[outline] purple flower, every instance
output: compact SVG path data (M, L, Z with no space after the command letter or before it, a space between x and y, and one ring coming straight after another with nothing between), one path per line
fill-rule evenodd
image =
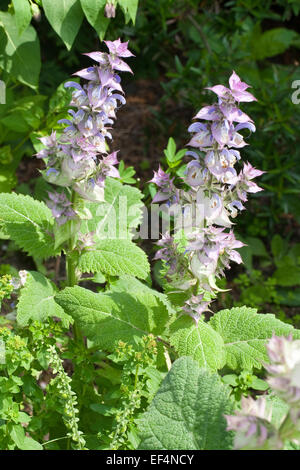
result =
M214 105L215 106L206 106L201 109L195 116L194 119L200 119L212 121L216 121L220 120L220 109L218 106ZM191 129L193 125L189 127L189 132L190 132L194 131Z
M251 397L248 398L242 397L241 404L241 411L236 411L236 415L225 415L227 422L227 431L231 430L235 431L234 447L237 451L239 449L246 450L263 450L280 448L282 445L277 432L270 422L271 416L266 410L266 401L264 396L254 401Z
M197 187L202 186L206 183L209 177L209 173L207 169L203 167L199 161L195 160L188 163L185 173L185 181L188 185Z
M116 177L116 178L120 177L119 171L118 170L114 165L118 164L117 155L118 151L116 151L103 158L98 167L97 180L98 184L102 181L104 182L106 177Z
M122 43L119 38L118 40L112 41L104 41L107 46L109 50L110 54L115 55L119 57L128 57L135 56L128 49L128 41L123 43Z
M159 190L154 197L152 201L154 203L161 202L167 200L168 200L173 196L175 192L175 188L173 184L173 179L171 179L170 175L166 173L162 170L160 166L157 172L154 172L154 177L148 182L152 182L154 183L160 188Z
M61 193L55 192L54 193L48 192L49 200L47 201L47 205L51 210L54 218L55 218L58 225L63 225L68 221L77 217L75 212L72 208L72 203L68 199L65 193Z
M248 144L240 132L246 129L251 132L255 131L254 123L249 116L239 109L239 103L256 100L247 90L248 86L233 72L229 80L229 88L222 85L217 85L211 88L218 96L218 102L212 105L203 107L194 118L201 120L190 125L188 131L193 135L188 144L195 149L185 153L193 159L188 163L182 180L190 190L176 189L172 178L160 168L151 181L157 185L159 189L152 202L158 202L175 199L177 203L177 210L173 211L174 221L174 235L166 246L166 239L163 243L164 247L157 253L156 258L163 258L171 267L172 274L168 278L171 287L186 290L196 283L203 289L213 294L220 290L216 284L216 279L224 276L224 270L229 269L231 262L241 263L242 259L237 249L244 245L236 239L232 230L228 231L232 224L231 218L235 218L241 210L245 210L243 202L247 200L247 193L262 190L252 180L263 173L246 163L241 171L236 170L241 158L239 150ZM193 309L196 303L193 296L185 305L184 311L198 318ZM174 243L178 236L185 239L185 248L183 252L181 243ZM180 271L183 280L180 284L175 274ZM207 308L208 304L200 302L198 309Z
M96 232L89 232L85 234L79 233L78 238L78 248L80 251L87 250L88 250L94 247L95 245L94 237L95 233Z
M106 54L99 52L95 52L84 54L96 61L101 65L106 65L104 66L110 65L113 70L132 72L131 68L127 65L128 64L119 58L122 57L130 57L134 55L128 50L128 42L122 43L119 39L115 41L105 41L106 44L111 54Z
M77 182L73 187L76 192L84 199L94 202L102 202L105 200L104 195L104 182L102 181L98 182L95 178L90 178Z
M265 364L265 368L269 372L270 376L267 381L276 394L280 396L285 401L300 411L300 340L293 340L291 334L287 337L278 337L273 335L267 346L267 350L270 361L270 364Z
M246 102L257 101L253 95L245 90L250 86L241 81L237 74L233 70L233 72L229 80L230 89L222 85L218 85L208 88L210 90L217 94L219 98L223 101L231 101L231 100L239 102Z
M119 177L119 171L113 166L118 163L115 152L107 156L107 139L112 139L111 129L116 115L116 110L126 102L120 82L122 80L115 70L122 70L131 71L127 64L119 57L126 58L133 55L128 49L128 42L123 43L119 40L105 42L110 53L98 52L85 54L94 60L99 64L74 73L86 82L82 85L72 81L65 82L65 88L74 88L70 105L75 109L70 109L68 118L62 119L58 122L65 125L62 135L58 139L54 131L50 136L40 138L45 147L36 156L45 160L46 168L43 174L47 181L60 186L69 187L79 193L82 198L95 201L104 201L105 177Z
M239 176L238 182L236 188L237 194L240 200L244 202L247 201L247 193L255 193L264 190L257 185L257 184L252 181L252 179L264 173L264 172L253 167L248 163L244 163L244 167L242 171Z
M196 324L197 326L198 324L202 314L206 311L212 311L207 307L210 305L211 301L204 301L203 298L203 294L200 294L196 296L192 296L187 302L186 301L182 309L187 314L193 318Z
M108 1L105 6L105 14L107 18L113 18L115 17L115 13L116 9L115 4L110 1Z

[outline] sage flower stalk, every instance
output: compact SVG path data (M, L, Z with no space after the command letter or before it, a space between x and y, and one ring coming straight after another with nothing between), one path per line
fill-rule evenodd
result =
M242 164L240 149L247 145L240 131L245 130L255 132L255 126L251 118L239 109L240 102L249 102L257 99L246 89L250 86L241 81L234 71L229 80L229 88L219 84L209 89L218 96L218 102L210 106L203 107L195 116L196 121L187 130L193 135L188 144L192 149L185 154L193 158L188 164L182 182L189 187L188 191L176 188L172 178L160 168L151 181L157 185L158 189L152 203L164 202L173 208L175 232L166 239L162 239L158 244L171 246L180 235L180 229L185 245L186 270L182 277L182 283L178 282L177 267L180 256L174 254L174 250L162 249L156 254L156 259L162 259L167 267L166 277L172 288L176 283L176 288L186 290L196 285L211 294L212 299L218 290L216 279L224 276L224 270L230 268L230 262L242 263L242 259L237 250L244 244L236 239L232 228L233 220L244 207L248 193L256 193L262 189L252 180L264 172L254 168L247 162ZM197 323L202 312L208 308L208 302L201 297L202 293L198 290L182 310L190 313ZM195 298L199 299L198 314L190 307L195 305ZM177 231L177 219L183 217L184 223Z
M49 136L40 138L45 147L36 155L45 160L46 168L42 173L47 182L75 191L84 199L100 202L104 200L105 177L119 177L119 173L116 167L118 163L117 152L109 154L107 141L112 139L111 130L118 108L126 103L122 89L119 71L133 72L123 59L134 55L128 50L128 42L122 43L119 39L115 41L105 41L109 52L93 52L85 54L98 64L79 71L74 74L81 78L84 82L83 86L73 80L68 82L64 85L73 89L68 119L62 119L58 122L65 125L62 135L58 136L55 131ZM66 201L66 193L53 193L48 204L51 208L54 216L60 225L73 218L75 209L70 201ZM65 209L62 213L62 204Z

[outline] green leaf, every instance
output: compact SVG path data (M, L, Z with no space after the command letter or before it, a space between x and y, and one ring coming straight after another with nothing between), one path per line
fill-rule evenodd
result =
M44 101L45 101L46 97L42 95L31 95L14 101L14 105L9 108L6 113L4 117L2 117L0 122L4 124L8 128L16 132L25 133L29 131L31 127L36 128L40 125L40 121L43 116L43 110L41 106Z
M236 387L238 384L238 376L235 374L229 374L222 376L222 381L226 384L231 385L229 386Z
M136 180L131 176L134 176L136 172L132 166L125 168L125 166L124 161L120 161L119 167L118 168L120 176L120 181L125 184L135 184L136 182Z
M30 128L25 119L20 112L11 112L11 113L1 119L0 122L6 127L11 130L15 131L17 133L27 133L30 129Z
M105 185L105 202L101 203L87 203L86 206L90 211L92 215L91 219L82 222L81 229L82 233L91 232L96 232L94 240L102 240L105 238L132 238L132 230L138 226L142 218L142 209L143 204L141 200L143 196L141 192L136 188L127 185L123 185L117 180L113 178L107 178Z
M138 422L138 429L141 439L139 449L172 450L219 450L230 449L232 445L232 432L226 432L226 422L223 414L231 414L233 410L233 402L230 398L230 388L221 382L219 376L204 369L199 368L199 364L188 357L182 357L177 360L164 380L148 410Z
M15 443L18 448L22 450L43 450L43 446L32 438L25 436L25 429L20 425L15 425L12 430L10 434L10 435L12 439Z
M142 279L146 278L150 271L150 267L145 252L129 240L106 240L108 239L97 242L97 250L93 251L88 251L82 255L81 255L78 268L83 272L90 272L95 273L100 272L115 276L119 276L125 274L129 274Z
M129 292L124 292L94 293L86 289L77 286L72 288L66 288L55 297L55 301L62 307L67 314L71 315L78 324L84 334L102 348L110 351L114 350L116 343L120 340L132 344L134 343L134 336L141 337L147 334L151 333L155 335L161 334L164 330L168 317L167 309L160 299L149 291Z
M17 179L15 173L15 168L8 169L7 167L3 168L2 164L0 167L0 192L8 192L12 190L17 184Z
M298 266L284 266L275 270L275 271L272 277L276 282L277 285L284 287L289 287L293 286L298 285L300 284L300 267Z
M167 295L164 294L158 291L153 289L135 278L130 276L122 276L116 281L111 284L111 292L126 292L135 294L139 293L141 297L148 294L151 296L157 297L159 301L163 303L169 315L175 315L176 311L173 306L168 299Z
M20 35L13 15L7 12L0 12L0 25L4 28L5 36L5 40L0 53L0 67L21 82L35 89L37 89L41 64L39 39L34 28L30 26Z
M248 245L250 250L251 250L252 255L262 257L269 257L269 255L266 249L264 244L259 238L253 237L247 237L247 238L243 240Z
M268 383L265 381L256 377L254 377L251 383L251 388L255 390L264 391L268 389L269 387Z
M43 6L47 19L55 31L60 37L66 46L68 50L70 50L80 28L83 18L83 12L80 4L80 0L61 0L57 1L51 0L43 0Z
M88 21L91 25L96 31L100 39L103 40L109 23L109 19L104 16L104 9L106 4L106 0L80 0L83 11Z
M299 38L299 34L295 31L291 29L283 28L274 28L267 31L262 34L254 39L253 44L253 55L256 60L261 60L267 57L272 57L276 55L280 54L284 52Z
M173 138L171 136L168 141L167 149L164 152L165 156L169 159L168 160L172 161L174 156L175 156L176 148L176 144Z
M271 422L275 427L278 430L284 418L288 412L289 410L289 405L284 401L276 395L266 395L267 408L267 412L268 414L270 409L271 413Z
M17 308L17 320L19 325L23 327L27 325L30 320L43 322L47 320L47 318L55 316L61 318L67 326L70 322L71 318L65 314L63 310L54 300L54 296L57 292L56 286L42 274L30 270L27 275L25 286L22 288Z
M178 151L175 156L175 160L178 161L176 160L181 160L183 158L187 151L187 149L182 149Z
M247 270L249 271L253 268L252 264L252 260L253 256L257 256L266 258L270 258L270 257L265 247L263 242L258 238L254 237L240 237L239 235L239 240L246 244L242 247L241 247L239 251Z
M30 437L25 436L22 446L22 447L19 448L22 450L44 450L43 446L37 441L33 439Z
M295 288L291 290L287 290L286 288L277 289L277 292L280 297L280 304L287 305L287 306L296 307L300 306L300 290L299 288Z
M283 240L281 236L277 234L276 234L272 237L271 244L271 250L274 257L278 257L283 254L284 249L284 245Z
M118 0L118 3L124 12L125 15L126 23L131 19L134 25L135 23L135 21L137 12L138 4L138 0Z
M32 16L30 5L28 1L29 0L12 0L12 2L14 7L16 26L17 24L18 30L20 35L26 30L30 23Z
M180 356L189 356L198 361L199 365L203 367L208 368L215 371L223 367L225 363L225 355L224 342L221 336L207 323L201 320L199 321L198 326L195 324L194 320L186 315L183 315L171 325L170 330L171 337L170 340L171 344Z
M16 242L18 246L32 256L39 258L45 258L56 255L60 252L54 249L54 239L51 235L53 228L54 219L50 210L43 202L37 201L30 197L19 194L13 194L2 193L0 196L0 227L3 232Z
M280 336L288 336L291 332L294 338L300 338L300 331L295 329L290 325L284 323L276 319L273 314L257 314L256 309L245 307L237 307L230 310L226 309L219 312L210 319L209 323L223 338L225 344L226 358L226 364L233 370L240 370L245 369L250 370L254 367L260 369L263 362L268 362L268 358L265 346L269 338L271 338L273 333Z
M49 112L50 114L54 114L57 119L57 113L68 110L72 95L72 89L70 88L65 88L65 86L64 86L66 82L62 82L57 88L56 90L49 100ZM71 81L79 82L79 79L78 79L74 77Z

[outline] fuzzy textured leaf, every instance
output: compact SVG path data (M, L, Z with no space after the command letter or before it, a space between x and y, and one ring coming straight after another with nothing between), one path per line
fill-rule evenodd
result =
M55 316L61 318L66 325L72 320L54 300L54 296L57 291L56 287L53 283L40 273L32 271L29 271L27 275L25 286L22 288L17 308L17 320L19 325L23 327L29 324L29 320L34 320L42 322L46 320L49 317Z
M68 50L70 50L80 28L83 18L83 12L80 4L80 0L61 0L57 1L51 0L43 0L43 6L47 19L55 31L60 37L65 44Z
M143 196L141 192L137 189L128 185L124 185L114 178L107 178L105 185L105 202L101 203L89 203L85 205L91 212L92 218L82 223L81 230L83 233L90 232L95 232L95 241L107 238L126 238L130 239L133 237L132 230L138 226L142 218L142 209L143 204L141 200Z
M219 450L230 449L232 445L232 433L226 431L226 422L223 414L230 414L233 409L233 403L229 396L230 388L221 382L218 375L200 367L198 363L189 357L182 357L175 362L162 384L148 410L139 421L138 428L141 439L140 449L171 450Z
M88 251L81 256L79 262L79 269L83 272L91 272L96 273L100 272L114 276L119 276L125 274L129 274L142 279L146 278L150 271L150 267L145 252L129 240L102 240L97 243L97 250L93 251Z
M63 308L66 313L72 316L86 336L101 347L108 350L114 350L115 344L120 340L131 344L134 340L134 335L141 337L147 334L151 333L155 335L161 334L164 330L168 315L165 305L154 295L149 292L123 292L95 293L80 287L76 286L71 288L66 288L55 297L56 302Z
M43 202L37 201L30 197L19 194L14 194L0 193L0 227L4 234L9 236L9 238L15 241L17 245L30 255L40 258L46 258L60 253L54 249L54 239L51 235L53 228L54 219L50 210Z
M170 342L180 356L190 356L199 363L200 366L216 371L224 366L225 362L225 351L223 338L207 323L200 320L197 327L193 319L185 315L183 315L172 324L170 328Z
M265 345L267 341L271 337L273 333L279 336L288 336L291 332L294 338L300 338L300 331L294 329L291 325L286 324L279 320L272 314L258 314L255 308L244 307L237 307L230 310L226 309L219 312L211 318L209 323L223 338L225 344L226 356L226 364L233 370L250 369L254 367L260 369L263 362L268 362L268 358Z
M152 295L158 298L158 300L162 302L167 310L170 316L176 314L176 311L166 295L158 291L153 289L147 285L135 278L131 276L121 276L118 280L111 285L111 292L126 292L135 294L139 293L142 297L143 294L147 294Z

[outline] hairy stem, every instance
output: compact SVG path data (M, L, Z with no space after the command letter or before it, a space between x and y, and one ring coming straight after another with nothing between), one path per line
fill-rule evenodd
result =
M76 275L77 259L74 255L74 250L76 246L76 231L71 226L71 236L69 240L69 244L68 251L66 259L67 269L67 284L70 288L76 285L78 280ZM77 324L74 321L73 328L74 339L78 344L84 342L83 336ZM71 201L74 209L75 208L77 199L77 193L72 189ZM73 224L72 220L70 224Z

